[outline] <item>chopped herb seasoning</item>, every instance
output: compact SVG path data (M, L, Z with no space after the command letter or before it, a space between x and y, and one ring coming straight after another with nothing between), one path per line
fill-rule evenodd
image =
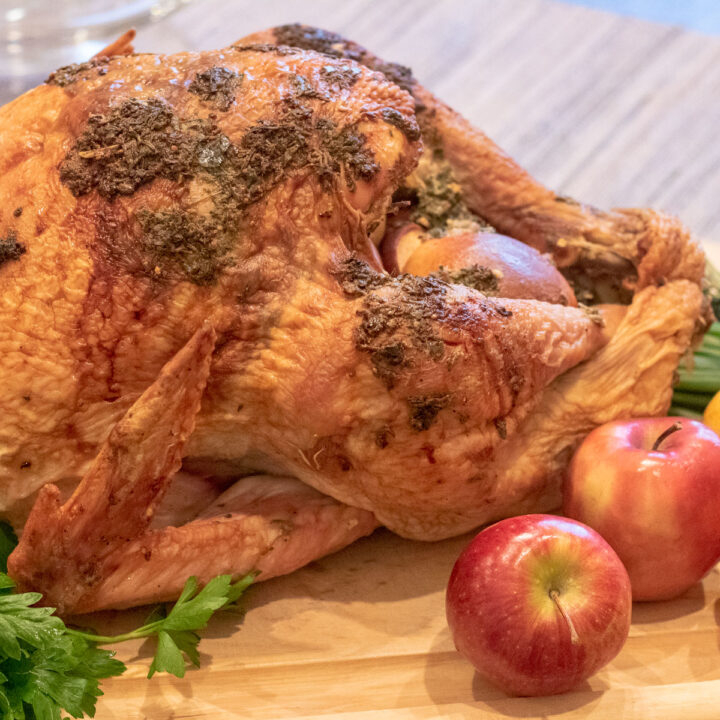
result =
M396 127L411 141L415 141L419 140L421 136L420 129L414 116L409 119L397 110L390 107L385 107L381 112L382 118L388 123Z
M346 183L351 190L355 189L355 180L371 180L379 170L372 151L366 144L366 137L351 126L335 132L331 121L327 120L321 134L325 136L322 143L327 152L327 160L318 164L318 172L321 177L325 177L327 186L328 175L335 176L339 173L342 165L346 170Z
M302 75L298 74L293 74L290 79L290 83L292 90L292 96L298 98L303 97L311 99L320 99L326 101L330 99L328 95L313 87L309 80Z
M487 267L476 264L471 266L455 270L449 270L442 266L432 275L445 282L463 285L482 292L487 295L496 295L499 290L498 277L494 271Z
M347 43L340 35L320 29L295 23L276 27L273 31L276 39L279 44L317 52L335 57L347 57L354 52L346 47ZM355 57L351 59L359 59Z
M188 87L188 91L199 96L204 101L210 103L220 111L225 112L231 107L235 99L237 89L241 83L243 75L223 67L213 67L198 73Z
M180 211L160 212L141 211L137 216L143 230L141 242L147 258L146 271L151 276L178 274L198 285L208 285L213 282L218 271L226 262L225 258L229 248L227 242L223 244L224 235L211 216L202 216Z
M403 342L399 341L373 349L370 355L374 373L378 377L386 382L392 379L396 371L400 368L407 366L406 356L407 354L407 347Z
M637 270L631 262L623 258L615 257L609 262L601 255L584 252L588 249L582 246L578 262L562 269L562 273L572 288L578 303L582 305L590 306L602 303L629 305L632 300L634 283L637 278Z
M109 115L91 115L82 133L60 167L60 179L77 197L96 189L107 200L119 195L130 195L143 185L159 177L177 181L190 178L212 158L222 163L222 155L228 151L231 142L206 120L180 120L164 100L156 99L145 101L132 98L111 109Z
M360 46L346 40L338 34L299 24L290 24L277 27L273 31L276 39L279 44L317 52L336 58L346 58L357 62L385 75L387 79L408 92L412 92L412 88L415 83L411 69L396 63L387 63L372 55Z
M358 314L360 321L355 333L355 343L357 350L369 354L374 374L389 388L394 387L396 376L400 370L411 365L413 354L420 353L437 362L445 355L445 344L437 333L433 322L447 317L449 311L444 296L449 286L435 278L425 278L409 275L401 275L394 278L374 271L365 262L355 259L346 260L336 274L343 292L350 297L364 297Z
M106 115L94 115L61 166L61 179L77 197L96 189L106 199L131 194L141 186L159 177L179 181L204 173L219 177L228 191L233 184L237 202L246 206L258 200L290 170L312 165L321 177L339 174L341 164L346 168L348 179L370 179L379 169L364 137L351 126L339 129L331 120L314 118L312 110L289 102L283 117L273 121L260 121L246 132L237 147L209 121L202 119L180 120L163 100L156 99L145 101L129 99ZM318 136L321 153L312 147Z
M335 65L326 65L321 68L320 73L322 79L327 85L337 89L347 89L353 86L357 81L361 74L361 70L357 67L353 65L349 65L343 67Z
M267 43L252 43L248 44L231 46L237 52L250 52L273 53L280 55L288 55L297 54L297 49L285 46L279 46L275 44Z
M176 116L166 101L130 99L111 109L107 115L93 115L60 167L61 180L75 196L82 196L95 190L108 201L119 195L131 195L141 186L161 178L181 183L196 177L206 183L213 210L206 216L183 212L137 215L144 237L140 243L146 254L143 264L151 277L158 279L175 275L181 267L188 280L201 285L208 284L223 267L244 211L263 197L290 172L304 168L314 171L325 189L331 189L343 175L349 188L359 179L371 179L379 168L364 136L353 127L339 127L329 119L315 117L312 111L292 97L284 106L281 116L272 120L261 120L246 131L236 146L208 119L184 119ZM181 243L188 243L187 252L180 252Z
M507 427L505 419L499 419L497 418L493 421L499 436L503 440L507 438Z
M343 262L340 268L333 272L339 282L344 293L349 297L361 297L370 291L391 283L393 279L388 275L380 273L371 268L366 262L355 258L349 258Z
M104 57L98 57L86 62L61 67L50 75L46 80L46 84L59 86L63 88L73 84L78 80L88 78L82 76L90 70L100 67L101 69L108 64L110 58Z
M428 430L436 420L439 412L450 404L452 397L450 394L437 394L429 395L408 397L407 402L409 410L410 427L417 432Z
M17 240L17 233L11 229L5 237L0 237L0 267L5 263L9 261L17 261L26 251L25 246Z
M484 230L490 231L494 229L471 212L463 199L460 185L455 180L450 166L445 162L433 164L432 171L424 174L419 185L413 188L401 190L401 193L409 194L413 205L411 220L427 230L432 237L439 237L446 235L453 226L470 223L477 225Z

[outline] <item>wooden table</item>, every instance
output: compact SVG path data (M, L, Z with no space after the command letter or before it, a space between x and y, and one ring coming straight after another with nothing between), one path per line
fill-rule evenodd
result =
M601 206L647 204L679 214L703 239L720 263L720 139L720 42L713 38L545 0L415 0L353 1L209 0L193 4L138 36L138 50L168 51L220 47L260 27L299 20L339 31L371 48L385 58L413 66L416 76L473 121L555 190ZM119 656L129 664L128 674L107 683L97 717L108 718L326 718L359 719L523 717L600 718L720 718L720 573L718 569L678 601L635 606L630 638L617 660L572 693L550 699L510 699L481 680L454 651L444 619L444 589L452 564L469 537L433 544L411 543L381 531L345 551L289 576L250 588L244 621L230 615L213 622L202 643L202 669L189 671L183 680L161 676L147 682L148 653L137 646L120 646ZM126 626L141 617L131 613L108 619L105 626Z

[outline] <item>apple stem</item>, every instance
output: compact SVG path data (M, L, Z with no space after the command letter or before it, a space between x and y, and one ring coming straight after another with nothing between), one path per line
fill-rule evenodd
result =
M571 619L560 601L560 595L558 591L554 589L549 591L549 596L553 601L569 627L570 633L571 643L576 645L579 641L579 636Z
M652 451L657 451L662 442L668 437L672 434L682 429L682 422L676 421L662 433L660 435L655 441L652 447Z

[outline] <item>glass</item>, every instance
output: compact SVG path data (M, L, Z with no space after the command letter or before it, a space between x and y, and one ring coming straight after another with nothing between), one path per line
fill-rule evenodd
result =
M139 28L146 23L162 19L190 0L0 0L0 104L42 82L53 70L64 65L87 60L131 27Z

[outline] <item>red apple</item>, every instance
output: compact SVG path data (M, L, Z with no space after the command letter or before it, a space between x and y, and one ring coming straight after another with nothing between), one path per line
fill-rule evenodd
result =
M423 276L438 272L442 268L449 272L477 266L494 271L496 287L488 292L503 298L535 299L553 303L578 306L574 292L566 280L548 258L533 248L513 238L491 232L469 232L445 237L426 239L414 247L405 239L402 248L406 260L400 263L401 272Z
M634 600L656 600L674 598L699 581L720 559L720 437L701 423L683 418L646 418L608 423L590 433L577 451L571 463L564 489L563 513L596 529L615 550L629 571ZM677 422L680 427L665 435Z
M391 274L396 275L402 272L407 260L412 254L424 241L424 230L416 224L409 221L403 216L388 219L385 234L378 248L385 270Z
M510 694L530 696L564 693L597 671L618 654L628 636L631 613L631 591L627 572L611 547L593 530L581 523L555 516L538 514L511 518L497 523L480 532L460 556L453 569L446 593L447 620L457 649L488 679Z

